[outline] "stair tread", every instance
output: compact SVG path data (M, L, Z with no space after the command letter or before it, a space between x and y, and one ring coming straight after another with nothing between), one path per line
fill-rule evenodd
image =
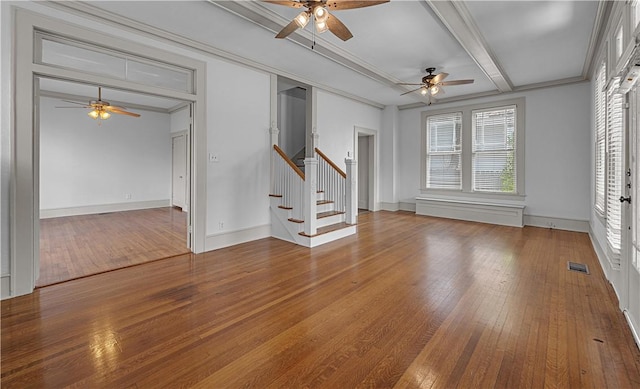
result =
M317 205L321 205L326 204L334 203L334 201L328 200L318 200L317 203Z
M317 217L318 219L332 216L337 215L343 214L346 212L340 211L326 211L328 212L323 212L317 213Z
M342 222L322 227L317 229L317 233L314 235L308 235L303 232L300 232L299 235L307 237L314 237L345 228L353 226L352 224L348 224L344 222Z

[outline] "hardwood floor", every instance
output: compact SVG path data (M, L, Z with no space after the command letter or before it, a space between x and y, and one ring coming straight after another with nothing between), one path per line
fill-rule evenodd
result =
M587 234L527 227L523 229L425 217L402 212L370 212L359 216L358 234L311 250L271 238L197 255L184 255L38 289L31 295L1 301L1 383L3 388L172 388L185 387L208 388L360 388L640 388L640 355L611 288L602 275ZM591 275L567 271L567 260L588 264Z
M40 222L40 276L35 285L43 286L168 257L191 252L186 245L187 221L187 214L175 208L168 207L130 211L43 219Z

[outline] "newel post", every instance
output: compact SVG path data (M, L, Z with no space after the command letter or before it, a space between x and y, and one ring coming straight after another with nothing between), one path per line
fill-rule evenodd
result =
M304 222L304 234L311 236L316 235L317 231L317 186L318 160L315 158L305 158L304 162L305 168L304 193L303 192L304 200L304 216L303 214Z
M345 159L346 169L346 186L345 190L346 202L346 223L353 225L357 223L357 214L358 210L357 205L357 160L347 158Z

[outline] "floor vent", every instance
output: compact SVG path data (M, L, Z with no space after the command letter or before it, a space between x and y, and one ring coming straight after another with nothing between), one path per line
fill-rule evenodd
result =
M588 266L585 264L577 263L569 261L567 262L568 266L568 270L585 273L585 274L589 274Z

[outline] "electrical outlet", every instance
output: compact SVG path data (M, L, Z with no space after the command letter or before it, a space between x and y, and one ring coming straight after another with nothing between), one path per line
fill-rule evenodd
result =
M224 224L221 220L219 223L219 228L221 231L224 227Z
M125 194L125 199L129 200L133 197L132 196L131 194Z
M219 162L219 158L218 155L211 153L209 153L209 162L211 163L215 163Z

